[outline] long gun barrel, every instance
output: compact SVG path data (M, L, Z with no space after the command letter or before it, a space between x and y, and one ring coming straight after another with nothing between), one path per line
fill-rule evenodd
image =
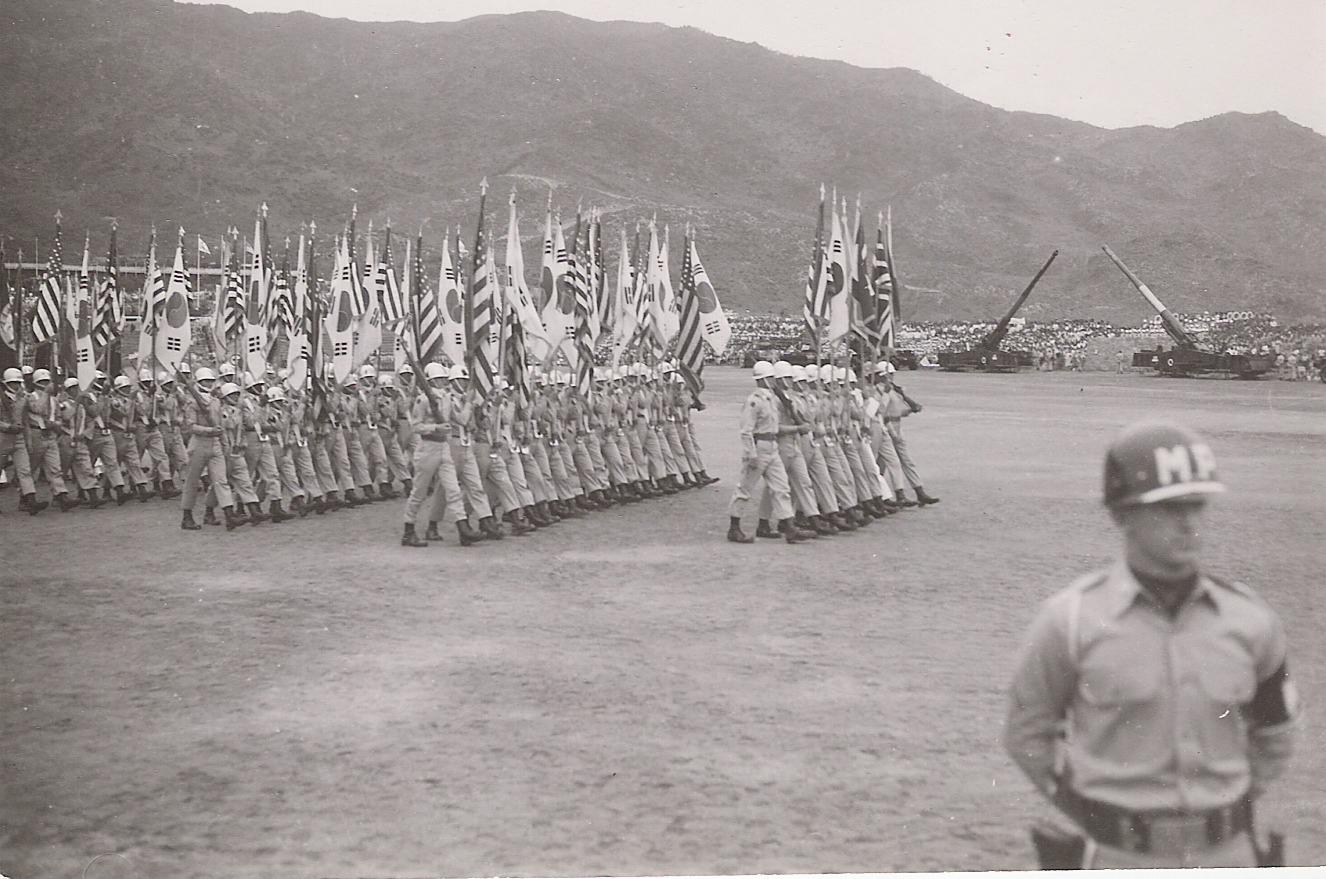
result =
M1194 349L1198 347L1196 340L1187 332L1179 321L1140 279L1137 275L1126 266L1108 246L1101 246L1104 252L1124 274L1160 316L1164 327L1168 333L1180 347Z
M1022 307L1034 288L1060 252L1056 249L1022 292L1013 305L989 334L981 340L981 347L995 349L1000 345L1007 333L1010 321Z

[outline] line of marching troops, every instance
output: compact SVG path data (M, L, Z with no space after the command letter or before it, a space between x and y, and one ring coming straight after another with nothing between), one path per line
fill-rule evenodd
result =
M755 537L782 538L791 543L859 528L908 507L927 506L940 501L926 492L902 433L901 419L923 408L894 383L895 365L885 360L873 365L862 388L853 369L829 364L802 367L785 361L757 361L751 373L757 386L744 404L741 423L742 473L729 506L728 541L751 544L756 539L742 531L741 517L751 499L759 492L759 522ZM915 492L915 502L905 496L907 487Z
M232 363L195 370L183 363L176 374L140 370L136 384L123 374L112 381L101 371L85 391L72 376L56 387L48 370L6 370L0 401L0 469L12 464L21 490L20 508L34 515L49 505L37 500L36 481L43 474L61 510L182 496L182 530L202 530L194 515L200 496L204 499L203 523L235 527L356 507L374 501L406 496L402 545L418 547L440 539L439 523L455 524L462 545L504 537L503 520L517 536L595 510L709 484L690 414L701 407L670 362L594 368L594 392L584 401L567 373L536 371L528 402L502 378L485 399L472 390L466 367L427 363L421 383L410 366L380 378L371 364L317 395L280 386L286 376L237 375Z

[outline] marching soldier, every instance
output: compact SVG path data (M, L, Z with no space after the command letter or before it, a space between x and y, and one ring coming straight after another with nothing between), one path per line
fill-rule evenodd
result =
M454 523L462 546L470 546L483 538L472 531L467 517L450 442L454 419L453 407L454 397L447 389L448 371L442 364L430 363L423 367L423 379L411 413L412 433L417 440L413 465L414 481L405 505L402 546L425 547L429 541L442 539L435 527L442 519ZM420 538L416 531L420 510L436 482L426 538Z
M113 382L113 392L107 396L107 422L113 433L113 444L118 465L134 485L139 501L145 503L156 494L148 489L148 479L141 466L135 433L136 411L132 382L127 375L118 375ZM128 498L123 498L118 502L123 503Z
M58 439L60 435L57 400L53 392L50 372L45 369L36 369L33 375L33 390L29 395L27 410L27 431L29 458L34 477L38 471L44 473L54 499L64 513L80 505L79 499L69 499L62 473L62 465Z
M894 380L895 368L890 364L883 376L883 391L886 397L884 412L885 426L894 447L907 483L912 487L917 499L915 503L924 506L938 503L940 499L927 494L922 484L920 475L910 455L902 433L901 418L923 411L921 405L907 396ZM901 487L895 486L899 503L907 501Z
M383 375L377 379L375 409L375 420L379 435L379 441L383 448L389 473L386 489L394 494L390 481L393 477L401 482L403 495L407 498L412 488L408 460L398 440L399 416L401 406L395 378L391 375Z
M213 493L223 510L227 531L249 521L242 513L237 513L227 478L223 445L222 403L212 394L217 379L212 370L205 367L198 370L196 375L183 371L179 375L184 390L190 397L188 422L190 427L186 469L183 473L182 512L181 530L200 530L201 526L195 520L193 515L202 478L205 473L210 481L209 493Z
M103 498L98 495L98 484L88 446L90 427L87 411L82 404L82 392L77 378L71 377L66 379L57 410L62 467L73 474L88 509L99 509L110 497L110 490Z
M855 530L855 526L844 518L839 510L831 476L822 447L828 435L818 417L818 405L813 393L809 388L810 375L816 371L814 367L803 367L798 365L793 367L793 393L789 395L797 418L803 424L799 436L799 442L820 514L820 520L824 527L814 529L821 534Z
M160 396L159 405L159 423L163 446L166 453L170 470L180 476L184 473L187 461L187 452L182 438L184 426L182 420L183 400L183 390L177 387L174 376L161 370L157 375L157 385ZM188 364L181 364L179 372L188 374ZM168 487L173 491L178 490L178 486L172 484Z
M247 521L255 526L270 518L260 510L259 499L252 482L246 455L246 413L241 397L241 389L232 381L221 385L219 392L222 406L220 419L228 482L237 500L240 509L247 509ZM219 503L224 499L214 482L211 486ZM226 523L228 530L233 527L229 518Z
M358 392L358 378L352 373L343 381L341 398L342 408L342 422L346 451L354 484L358 486L364 502L371 502L376 500L373 478L368 459L361 436L361 430L365 425L366 413Z
M773 511L779 521L778 528L788 543L798 543L815 536L813 532L804 531L795 526L787 477L778 453L777 438L777 400L770 388L774 372L772 363L758 360L752 372L757 387L749 396L743 408L741 427L742 457L742 474L729 506L729 525L727 540L739 543L751 543L755 540L741 530L741 516L753 493L767 483L771 491Z
M133 430L136 449L145 478L151 477L162 499L171 499L179 495L173 485L171 468L161 429L161 393L157 387L151 369L144 368L139 371L138 390L131 395L134 408Z
M267 431L270 448L273 454L280 484L280 491L272 502L270 509L274 521L282 521L276 517L279 512L286 519L291 518L293 514L306 515L305 503L306 493L297 473L292 454L292 428L286 409L286 393L281 387L273 387L267 391ZM291 513L287 514L282 508L282 502L287 499L290 503Z
M452 387L452 396L450 445L456 472L467 512L478 519L480 533L489 540L500 540L505 536L501 526L495 523L479 469L473 445L474 430L476 423L476 392L469 386L469 372L462 364L455 364L450 368L449 377Z
M36 501L36 492L31 470L31 463L25 436L28 421L27 410L29 402L22 371L15 368L7 368L3 375L3 389L0 393L0 471L13 462L21 492L20 509L37 516L48 504Z
M364 364L360 371L356 403L359 411L360 426L357 431L366 461L366 470L369 474L370 485L376 485L379 499L385 500L398 497L392 485L393 475L381 433L378 427L380 415L380 394L377 387L377 371L371 364Z
M282 507L282 486L272 434L272 414L265 400L266 386L264 379L245 373L245 395L241 400L244 422L245 459L250 478L255 480L255 489L261 501L265 500L269 505L269 518L274 523L280 523L292 518Z
M821 524L818 507L806 462L802 454L799 440L802 434L810 430L809 424L803 423L787 391L793 379L793 367L789 362L781 360L773 364L773 377L768 386L777 398L777 441L779 457L787 474L797 525L816 536L834 533ZM769 520L772 510L772 492L766 485L761 497L756 537L776 538L782 536L771 527Z

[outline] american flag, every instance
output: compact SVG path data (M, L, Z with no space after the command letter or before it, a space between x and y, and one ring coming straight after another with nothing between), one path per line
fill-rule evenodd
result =
M425 364L437 358L442 345L443 335L437 296L428 287L422 251L422 233L416 238L412 278L408 281L406 293L411 296L416 317L416 338L418 342L418 356L420 364ZM449 247L449 243L444 236L444 247ZM410 258L407 251L407 263Z
M819 333L827 317L828 307L828 298L826 292L824 258L824 229L825 191L821 184L820 195L819 215L810 263L808 269L803 310L803 318L807 335L818 348L820 342Z
M606 280L606 266L604 256L604 244L601 217L596 213L593 226L594 238L593 250L596 282L595 290L598 301L598 324L596 339L612 332L616 315L615 304L612 297L608 295Z
M391 229L389 224L386 229L384 248L382 259L377 268L377 288L381 313L385 324L391 325L405 319L405 308L395 272L391 249Z
M577 240L575 253L572 259L572 279L575 291L575 320L574 341L577 353L576 364L576 386L582 398L588 400L593 386L593 333L592 320L596 313L596 305L592 288L594 267L589 243L587 239L582 248Z
M117 230L113 224L111 231L110 243L107 258L106 274L99 288L96 315L96 327L94 335L94 344L102 348L123 332L123 305L118 284L118 267Z
M489 246L484 231L484 213L487 185L486 178L481 184L480 210L469 293L465 303L465 321L467 332L467 357L471 384L484 399L490 395L495 383L495 377L491 336L495 318L496 279L492 271L492 262L488 255Z
M351 285L351 309L354 316L360 315L367 311L370 304L371 291L365 287L360 278L356 264L355 239L355 222L357 215L357 205L353 207L347 235L348 268L350 272Z
M35 310L32 324L34 343L41 344L51 340L58 334L60 323L60 315L62 260L62 229L60 224L61 216L57 212L55 240L50 253L47 272L42 284Z
M684 244L682 271L680 326L677 343L678 368L693 393L698 395L700 391L699 373L703 363L704 351L704 339L701 325L700 302L691 255L690 235L688 230Z
M269 325L269 338L273 345L279 337L280 332L283 328L288 339L294 332L294 310L290 285L288 247L287 252L277 277L269 307L270 320Z
M238 259L238 246L231 246L231 261L226 276L225 321L225 333L227 339L234 339L243 335L245 319L245 302L244 289Z
M872 270L872 285L875 296L875 312L873 320L875 335L881 345L891 348L894 344L893 290L894 282L889 262L885 235L881 217L881 224L877 231Z
M167 298L166 281L156 262L156 234L153 228L149 243L149 256L144 281L142 331L150 335L158 326L165 311Z

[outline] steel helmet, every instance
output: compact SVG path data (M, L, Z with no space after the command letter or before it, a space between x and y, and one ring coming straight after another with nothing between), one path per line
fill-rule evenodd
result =
M159 371L156 376L156 381L162 384L171 382L175 379L170 374L164 371Z
M849 383L858 383L858 378L855 371L850 368L846 370L846 377Z
M100 370L96 370L94 373L94 381L103 381L107 379L108 375L104 372Z
M572 385L571 374L567 372L559 372L557 379L557 383L560 385L568 386Z
M435 362L430 362L424 366L424 375L426 380L444 379L448 377L448 371L446 367L439 363Z
M607 380L607 371L604 367L596 366L593 369L593 377L595 381L601 382Z
M398 375L408 374L413 375L414 371L413 367L408 363L404 363L396 371ZM427 369L424 370L427 374Z
M776 378L793 378L793 365L789 362L785 360L779 360L773 364L773 376Z
M240 393L240 389L238 385L232 382L226 382L221 385L220 393L223 398Z
M817 377L822 382L829 382L833 380L834 370L832 364L821 364L817 371ZM808 375L810 375L810 371L808 368ZM810 376L813 378L816 376Z
M754 365L752 371L752 375L755 380L771 377L775 374L775 369L773 364L766 360L759 360Z
M268 391L267 396L268 401L273 403L278 402L284 402L286 399L286 395L283 389L279 387L275 387Z
M6 384L23 382L23 374L19 368L6 368L3 374L3 382Z
M138 377L138 381L141 383L150 383L154 381L154 375L151 369L144 367L139 370Z
M876 374L883 375L892 374L896 372L896 369L892 363L886 360L877 363L875 369Z
M800 365L793 365L791 368L792 379L799 382L803 382L807 380L807 372L805 367Z
M381 376L378 383L380 388L385 389L391 389L395 388L395 380L393 376L389 374Z
M236 369L233 363L228 361L220 364L218 372L221 377L233 377L236 373Z
M34 369L31 365L23 364L20 371L23 376L34 374Z
M121 374L116 376L113 382L113 387L115 390L119 390L130 387L132 383L129 377L126 375Z
M1226 490L1217 475L1214 455L1204 439L1186 428L1164 422L1141 422L1127 428L1115 438L1107 450L1104 471L1104 503L1111 508L1155 503L1169 500L1220 493Z
M684 384L686 380L680 371L674 371L672 374L672 381L676 384Z
M358 383L358 377L352 372L343 380L342 384L343 388L348 389L357 387Z
M365 363L360 369L359 376L361 379L366 378L376 378L377 372L375 368L370 364Z
M448 371L448 378L451 380L465 380L469 378L469 374L467 368L462 364L457 363L452 365Z
M184 363L180 363L176 371L181 374L189 374L192 372L191 368L187 362L182 362Z
M674 367L670 362L664 361L659 366L659 373L662 375L666 375L674 371Z
M63 386L65 390L75 390L80 388L79 380L75 377L72 376L65 379Z
M43 368L41 369L36 369L33 374L33 382L51 381L51 375L49 370Z
M494 386L496 390L501 391L507 390L511 387L507 379L499 376L496 379Z
M833 373L833 377L836 382L843 383L847 381L848 370L844 367L836 367Z
M195 376L196 381L200 382L207 381L216 381L217 377L213 370L207 367L201 367L197 372Z
M277 377L279 381L284 381L290 377L290 370L284 367L277 371Z

